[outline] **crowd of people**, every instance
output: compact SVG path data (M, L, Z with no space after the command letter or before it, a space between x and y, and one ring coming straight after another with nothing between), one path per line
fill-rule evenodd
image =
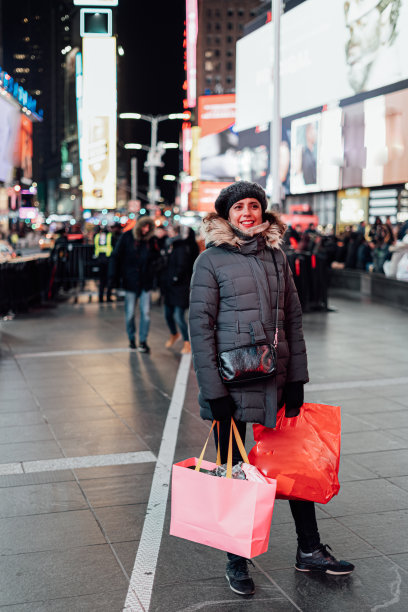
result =
M119 287L124 291L125 321L130 348L149 354L148 336L150 325L150 310L153 290L159 294L158 302L164 304L164 315L170 334L165 344L165 348L172 348L180 338L183 342L181 353L191 353L187 321L185 317L189 304L189 291L194 262L200 252L193 229L186 226L175 223L166 228L162 225L157 226L151 217L142 216L134 226L113 241L110 237L110 232L101 232L95 235L95 248L99 260L103 258L100 274L99 301L104 301L103 290L107 286L107 299L111 301L111 293L114 286ZM135 313L137 305L139 309L139 327L137 331ZM103 234L103 246L99 245Z
M383 220L377 216L372 226L363 221L356 226L347 226L338 235L331 230L326 232L320 231L311 223L303 232L301 226L289 227L285 235L284 241L286 250L313 254L324 255L328 266L334 268L354 269L384 274L402 280L408 280L408 221L393 225L388 217Z

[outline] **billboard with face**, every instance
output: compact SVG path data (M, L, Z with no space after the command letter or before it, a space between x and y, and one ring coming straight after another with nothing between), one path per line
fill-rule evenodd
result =
M334 101L339 101L408 79L408 37L404 34L408 29L408 2L400 0L308 0L281 16L281 115L286 117L317 108ZM271 121L273 91L272 73L273 67L273 23L268 23L237 42L237 117L236 126L239 131Z

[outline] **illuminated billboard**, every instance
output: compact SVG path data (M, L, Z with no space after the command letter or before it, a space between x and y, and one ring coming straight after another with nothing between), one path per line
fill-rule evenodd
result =
M201 181L199 187L199 202L197 210L200 212L215 212L214 203L218 196L221 190L232 183L222 182Z
M80 6L84 6L111 7L118 6L118 0L73 0L74 5Z
M405 34L408 28L408 2L399 0L378 1L374 0L307 0L283 15L281 21L281 115L285 117L320 107L328 103L347 99L359 94L373 91L408 79L408 38ZM272 115L273 85L271 76L273 67L273 23L270 22L237 42L237 74L236 81L237 103L237 130L241 131L270 121Z
M21 114L21 118L19 148L19 165L22 170L22 176L30 181L33 177L32 172L33 144L33 127L32 123L25 115Z
M80 146L82 163L83 199L83 207L87 209L111 209L116 208L116 117L117 110L116 103L116 41L115 37L109 38L84 37L83 42L82 108L82 134Z
M233 129L235 121L235 94L227 94L225 95L216 95L200 96L198 102L198 122L200 129L199 151L200 165L200 172L199 176L201 180L216 181L228 181L235 180L238 173L238 136Z
M196 49L198 29L198 13L197 0L186 0L186 55L187 89L187 106L193 109L196 105L197 90L196 77Z
M14 152L18 134L18 130L20 123L20 115L18 107L13 104L8 103L5 99L0 98L0 180L6 182L10 181L13 167L14 165Z

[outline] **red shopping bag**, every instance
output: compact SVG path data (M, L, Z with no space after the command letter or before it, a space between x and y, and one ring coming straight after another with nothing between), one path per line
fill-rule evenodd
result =
M235 424L232 419L231 426L226 479L200 472L200 467L210 471L220 464L218 452L217 464L203 460L209 436L200 457L187 459L173 465L172 478L171 511L170 534L248 558L254 557L267 551L276 489L276 480L264 477L258 473L256 481L232 479L232 430L244 461L249 463L246 453ZM251 478L249 469L246 477ZM215 424L214 420L209 437ZM194 470L188 467L197 466Z
M278 414L276 427L272 429L259 425L253 425L255 444L249 454L250 462L264 474L277 480L276 498L283 499L308 500L325 504L340 490L338 477L341 437L341 422L340 407L327 405L304 403L299 416L292 418L285 418L283 408Z

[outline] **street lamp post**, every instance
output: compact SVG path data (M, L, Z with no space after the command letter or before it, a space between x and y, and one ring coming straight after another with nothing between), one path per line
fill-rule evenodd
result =
M154 210L156 204L157 196L156 178L157 168L162 165L161 158L166 148L163 143L157 141L158 127L159 122L166 120L182 119L186 119L190 116L184 113L174 113L166 115L161 115L155 116L136 113L121 113L119 116L120 119L131 119L148 121L151 125L151 141L145 166L148 170L149 178L149 184L148 199L151 210ZM133 148L145 148L144 146Z

